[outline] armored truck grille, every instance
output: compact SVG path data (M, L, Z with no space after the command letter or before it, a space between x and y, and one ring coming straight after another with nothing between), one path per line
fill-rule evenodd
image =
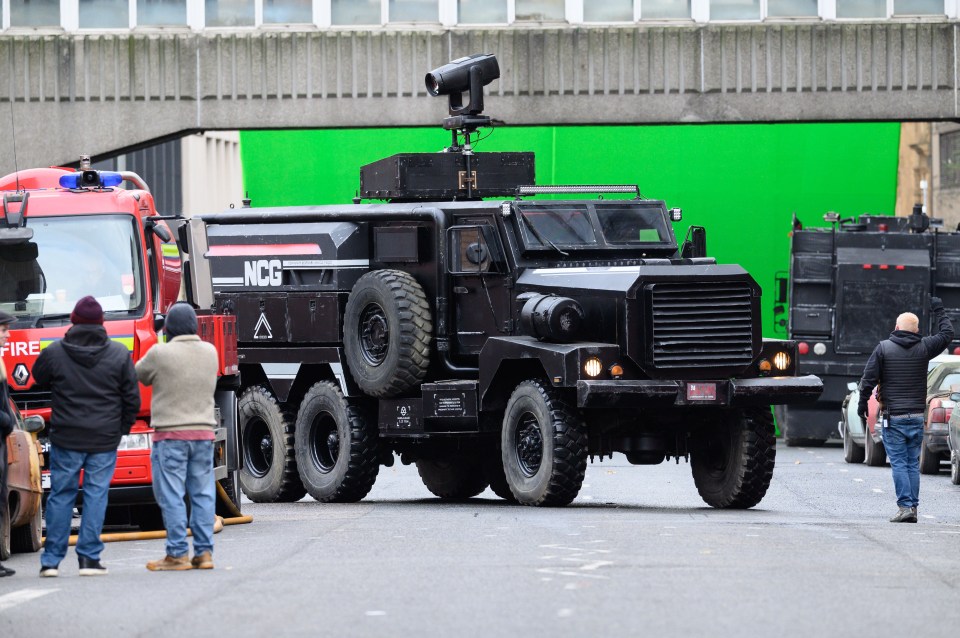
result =
M651 305L653 334L652 363L656 368L729 367L747 366L752 360L752 293L748 283L659 283L652 286Z

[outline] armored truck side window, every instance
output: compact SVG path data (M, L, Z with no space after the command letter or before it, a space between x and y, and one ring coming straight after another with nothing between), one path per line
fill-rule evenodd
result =
M454 274L473 274L491 272L503 272L503 253L494 227L488 224L466 226L456 226L448 229L449 271Z
M670 242L672 238L664 216L660 209L645 209L634 206L598 207L596 211L605 241L610 244L637 244Z

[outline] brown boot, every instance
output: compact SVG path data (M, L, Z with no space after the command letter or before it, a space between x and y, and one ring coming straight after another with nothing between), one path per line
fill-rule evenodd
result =
M192 567L196 569L213 569L214 565L211 552L206 551L194 556L191 561Z
M146 566L149 571L181 571L193 569L193 566L187 556L178 557L174 557L167 555L163 559L148 562Z

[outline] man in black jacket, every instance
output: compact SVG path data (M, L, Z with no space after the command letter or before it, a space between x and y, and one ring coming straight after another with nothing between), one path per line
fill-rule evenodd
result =
M894 332L877 346L869 358L859 385L859 401L858 412L865 425L869 395L880 382L879 394L883 406L882 437L891 466L899 510L890 522L916 523L919 492L919 458L923 437L924 413L926 406L926 380L929 361L944 350L953 339L954 333L950 319L946 315L941 299L933 296L929 302L938 324L939 334L922 338L919 334L919 320L914 313L903 313L898 317Z
M129 433L140 407L140 395L132 358L125 347L110 340L103 325L103 310L93 296L87 296L78 301L71 316L72 326L61 341L53 343L42 351L32 370L37 386L50 388L52 392L52 413L49 424L51 479L51 490L46 503L46 539L42 556L40 575L46 577L57 576L59 563L65 557L68 545L72 513L78 490L80 470L83 470L83 509L79 537L76 547L81 575L99 575L108 573L99 560L103 547L100 537L108 498L109 485L115 469L118 446L122 435Z

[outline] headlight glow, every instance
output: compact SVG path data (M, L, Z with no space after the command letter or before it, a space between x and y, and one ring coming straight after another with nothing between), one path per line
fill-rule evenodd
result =
M583 368L586 375L590 377L596 377L603 371L603 365L599 358L595 357L590 357L584 364Z
M776 353L773 358L773 364L775 368L781 371L786 371L789 367L791 362L789 354L781 351Z

